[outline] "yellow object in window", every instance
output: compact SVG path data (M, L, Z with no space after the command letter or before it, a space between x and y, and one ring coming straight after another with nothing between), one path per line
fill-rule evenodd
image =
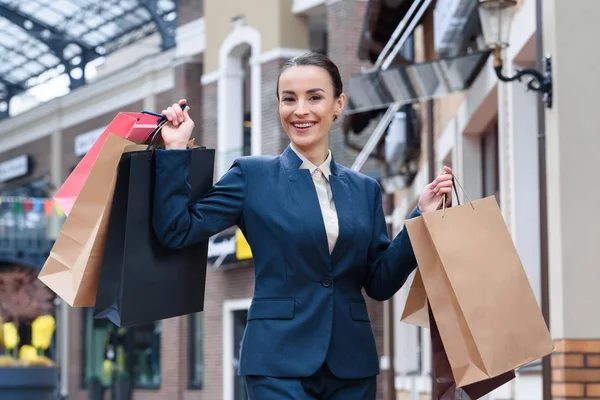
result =
M11 322L7 322L2 325L3 334L4 338L4 347L7 349L14 349L19 343L20 339L15 325Z
M43 350L47 350L50 346L55 329L55 322L54 318L50 315L45 315L37 318L32 322L32 344L37 348Z
M252 258L252 254L250 246L240 229L236 230L236 256L237 260L244 260Z

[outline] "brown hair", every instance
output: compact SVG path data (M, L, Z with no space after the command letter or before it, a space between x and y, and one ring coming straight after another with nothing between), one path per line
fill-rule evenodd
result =
M330 75L334 90L335 98L338 98L343 92L343 83L337 66L326 56L322 54L313 52L308 52L301 55L291 58L282 66L277 79L276 94L279 101L279 80L283 72L287 69L294 66L315 66L324 69Z

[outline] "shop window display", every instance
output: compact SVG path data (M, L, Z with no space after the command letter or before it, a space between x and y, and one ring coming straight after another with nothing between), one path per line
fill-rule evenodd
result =
M203 313L196 313L189 316L189 358L190 363L189 366L189 385L191 388L198 389L202 388L203 382L203 369L204 365L203 360L204 360L203 353Z
M111 386L115 380L124 379L130 380L134 388L146 388L151 389L160 387L160 322L149 323L128 328L118 328L106 319L93 319L93 309L83 309L83 315L84 320L82 325L83 333L83 372L82 381L84 388L90 380L99 381L105 386Z

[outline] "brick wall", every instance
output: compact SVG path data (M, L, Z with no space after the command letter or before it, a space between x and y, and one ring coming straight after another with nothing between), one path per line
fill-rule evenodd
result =
M600 399L600 339L592 340L577 340L564 339L555 341L556 352L551 357L552 373L551 377L552 381L552 386L551 390L553 400L572 399Z
M197 141L201 138L202 143L209 148L217 148L218 114L218 101L217 97L218 89L218 82L215 81L203 86L202 91L203 91L202 114L200 120L195 120L196 128L201 127L201 137L197 131L194 135Z
M369 66L369 63L358 58L358 49L365 13L369 2L361 0L341 0L334 2L329 2L327 9L328 41L328 56L338 67L346 92L349 87L349 80L352 73L360 72L362 66ZM349 167L356 157L357 153L346 148L342 129L343 123L343 118L339 118L332 126L330 134L330 147L336 158L336 162ZM375 125L373 124L352 140L362 146L366 142ZM369 171L374 169L376 165L370 164L364 167L362 171Z
M185 63L175 67L175 87L171 93L172 99L167 103L173 103L185 98L190 108L190 115L195 124L194 133L193 135L196 139L196 145L203 145L202 140L202 133L204 128L203 123L203 88L201 82L201 78L203 71L203 65L200 63ZM158 102L156 107L161 107Z
M207 275L204 318L204 339L203 343L204 359L204 387L199 393L189 393L186 399L195 399L210 400L223 398L223 340L232 336L233 332L223 332L223 307L225 300L251 298L253 294L254 280L254 269L245 265L238 268L226 270L214 270L209 267ZM233 365L228 365L229 367L233 369Z
M276 92L276 85L280 69L287 60L281 58L267 62L262 65L262 90L261 94L262 98L262 153L273 155L280 154L290 142L287 135L283 129L280 122Z
M204 16L204 0L177 0L177 22L178 26L180 26L195 20Z

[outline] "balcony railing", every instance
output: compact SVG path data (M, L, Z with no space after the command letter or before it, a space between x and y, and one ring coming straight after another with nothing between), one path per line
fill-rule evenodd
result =
M60 224L65 216L50 198L5 197L0 197L0 262L19 263L37 268L41 267L51 248L53 241L50 230L52 218L57 218Z

